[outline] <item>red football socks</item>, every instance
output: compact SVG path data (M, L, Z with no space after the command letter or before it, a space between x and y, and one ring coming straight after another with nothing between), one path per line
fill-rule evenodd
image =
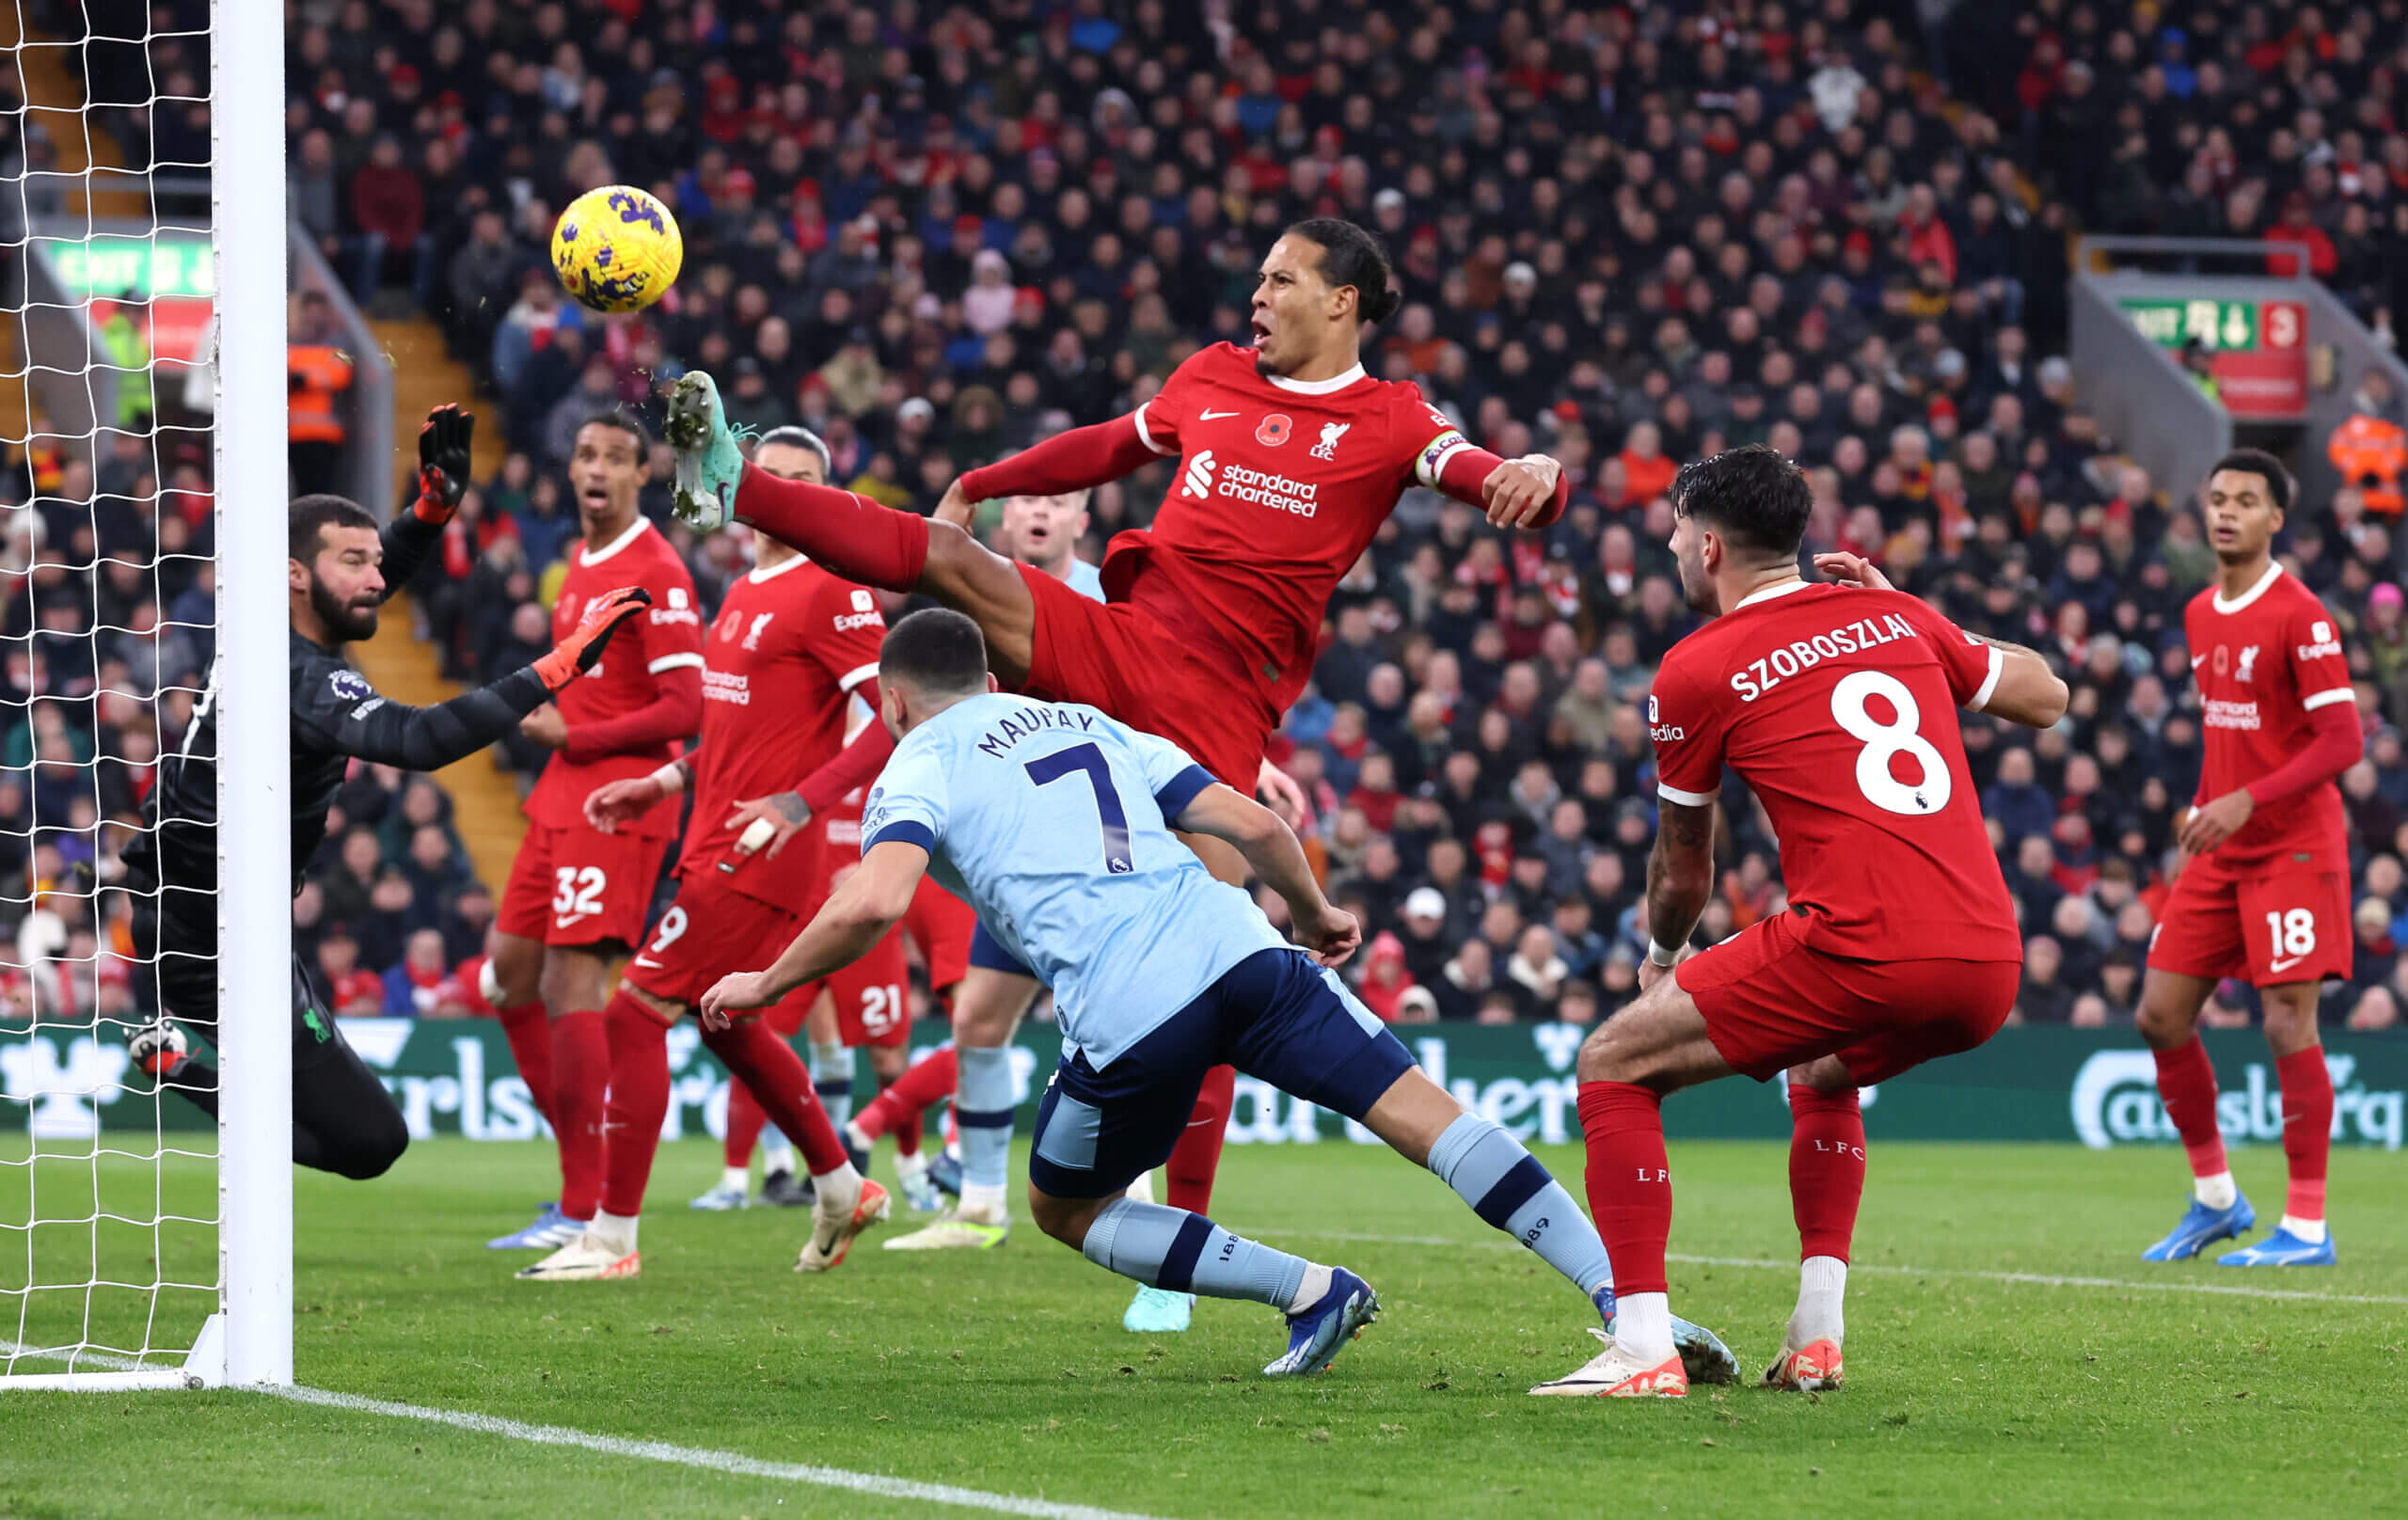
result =
M550 1116L555 1129L562 1171L561 1212L568 1218L590 1222L597 1206L603 1179L605 1094L610 1078L610 1053L605 1014L599 1010L578 1010L551 1020L553 1100Z
M672 1095L664 1022L623 990L605 1011L610 1065L606 1109L603 1211L619 1218L632 1218L640 1214Z
M522 1083L528 1087L532 1102L548 1122L551 1116L551 1053L553 1037L545 1005L540 1000L496 1010Z
M759 1101L772 1122L796 1144L811 1175L820 1176L848 1165L848 1157L835 1130L816 1098L809 1072L801 1058L757 1018L741 1020L726 1030L704 1030L704 1044Z
M731 1169L749 1166L752 1154L768 1121L766 1113L747 1085L738 1079L730 1082L723 1147L724 1164Z
M2229 1171L2216 1116L2217 1086L2212 1066L2196 1034L2181 1046L2154 1052L2161 1099L2183 1143L2193 1174L2197 1178L2211 1178Z
M743 470L735 508L737 516L817 561L839 577L897 593L915 590L927 557L928 520L913 513L895 511L850 491L776 477L749 466Z
M2289 1183L2285 1215L2302 1221L2321 1221L2325 1215L2325 1193L2335 1100L2334 1087L2321 1044L2278 1057L2275 1064L2283 1116L2282 1143L2288 1164Z
M1164 1167L1165 1195L1169 1207L1201 1214L1208 1213L1219 1159L1226 1141L1227 1121L1232 1107L1235 1069L1223 1065L1207 1072L1188 1123Z
M1592 1216L1610 1257L1616 1294L1667 1293L1666 1252L1673 1206L1658 1093L1635 1084L1588 1081L1579 1085L1578 1110L1587 1145L1586 1187Z
M853 1118L864 1136L874 1141L890 1132L895 1135L899 1148L906 1134L913 1136L913 1149L927 1108L953 1096L958 1083L958 1060L951 1045L940 1049L910 1068Z
M1857 1089L1852 1086L1830 1094L1794 1084L1788 1089L1793 1124L1790 1173L1794 1216L1800 1238L1801 1259L1826 1256L1847 1261L1866 1171L1865 1134Z

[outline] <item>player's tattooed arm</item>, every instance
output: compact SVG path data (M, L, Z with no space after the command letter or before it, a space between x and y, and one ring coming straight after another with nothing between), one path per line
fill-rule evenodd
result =
M1660 969L1669 963L1656 953L1658 948L1671 952L1675 959L1687 943L1710 897L1713 882L1713 805L1690 806L1659 799L1659 826L1647 871L1646 899L1651 938L1650 964Z

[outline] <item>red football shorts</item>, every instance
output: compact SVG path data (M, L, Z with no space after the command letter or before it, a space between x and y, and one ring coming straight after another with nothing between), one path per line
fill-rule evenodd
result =
M665 838L626 833L606 834L588 827L557 828L530 827L517 852L495 920L500 932L560 946L632 945L640 942L664 856Z
M903 923L905 931L918 947L927 967L931 993L943 1000L967 973L970 942L976 923L974 910L924 875Z
M2147 958L2148 967L2209 980L2242 976L2258 988L2349 976L2353 968L2353 929L2349 877L2287 854L2230 863L2212 852L2190 861L2169 893Z
M676 896L647 940L626 964L623 978L627 984L660 998L694 1005L721 977L732 973L765 970L792 942L803 922L788 910L737 891L714 868L689 873L680 880Z
M908 971L900 927L890 932L860 959L819 981L800 986L766 1011L771 1029L787 1038L802 1030L813 1005L823 990L830 995L837 1014L840 1042L848 1048L903 1046L908 1042L911 1023L908 995Z
M1979 1047L2000 1028L2012 1010L2020 984L2020 962L1925 958L1880 962L1830 956L1800 942L1797 914L1782 911L1682 962L1673 975L1703 1015L1712 1044L1733 1069L1759 1082L1828 1054L1837 1054L1860 1086L1885 1081L1927 1061Z
M1171 740L1218 778L1252 798L1270 734L1279 720L1258 696L1252 681L1213 651L1198 650L1130 604L1095 602L1041 570L1023 564L1018 567L1032 594L1035 610L1032 665L1024 689L1032 697L1093 705L1133 727Z

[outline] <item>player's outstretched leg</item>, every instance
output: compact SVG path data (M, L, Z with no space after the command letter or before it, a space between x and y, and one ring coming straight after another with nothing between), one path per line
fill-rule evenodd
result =
M816 1187L813 1235L799 1254L796 1271L823 1272L841 1264L857 1236L886 1218L892 1203L882 1185L860 1176L812 1090L809 1073L800 1058L759 1019L742 1019L727 1029L705 1029L704 1045L758 1097L768 1116L800 1148Z
M1290 1376L1325 1371L1347 1341L1378 1317L1378 1296L1360 1277L1342 1267L1322 1265L1233 1234L1199 1213L1119 1197L1067 1200L1043 1192L1033 1180L1029 1195L1032 1216L1042 1230L1110 1271L1170 1291L1252 1301L1277 1307L1285 1316L1290 1338L1285 1352L1263 1369L1265 1376Z
M2136 1022L2153 1051L2161 1100L2182 1142L2194 1182L2184 1213L2171 1232L2143 1251L2145 1261L2189 1260L2216 1241L2239 1237L2256 1225L2256 1211L2241 1193L2229 1170L2217 1119L2217 1085L2212 1066L2195 1031L2197 1014L2213 983L2152 968L2147 972Z
M1793 1122L1790 1177L1794 1214L1800 1239L1800 1281L1796 1308L1785 1327L1781 1350L1762 1379L1764 1386L1789 1391L1821 1392L1836 1389L1843 1384L1844 1295L1853 1228L1861 1196L1866 1164L1863 1123L1857 1085L1835 1056L1791 1072L1788 1095Z
M2265 1240L2219 1257L2220 1266L2331 1266L2338 1258L2325 1217L2325 1195L2335 1100L2333 1082L2316 1029L2319 983L2298 983L2265 989L2266 1036L2274 1052L2282 1117L2282 1145L2288 1166L2288 1190L2284 1213L2275 1231Z

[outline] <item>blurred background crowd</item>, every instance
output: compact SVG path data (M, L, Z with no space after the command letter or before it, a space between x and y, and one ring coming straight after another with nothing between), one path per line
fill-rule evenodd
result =
M1141 404L1196 346L1244 337L1254 264L1281 227L1304 215L1347 215L1387 242L1405 304L1369 341L1372 372L1411 381L1489 449L1555 454L1576 481L1571 511L1547 535L1495 536L1470 510L1413 493L1340 588L1313 689L1290 716L1275 754L1315 800L1309 847L1370 939L1355 969L1370 1005L1392 1019L1596 1019L1633 992L1655 789L1642 708L1654 663L1693 625L1671 570L1666 487L1682 460L1766 440L1808 465L1818 499L1808 548L1859 551L1970 628L2042 648L2075 689L2066 722L2036 736L1969 717L1966 743L2028 941L2021 1018L2087 1025L2128 1021L2200 742L2180 611L2214 571L2187 482L2149 480L2083 409L2066 356L2070 233L2113 230L2266 239L2272 258L2299 257L2381 335L2408 296L2408 33L2400 5L1768 0L1587 6L1576 0L1467 0L1441 8L1347 0L985 0L980 4L628 0L300 3L290 34L292 211L366 308L423 310L485 388L478 407L510 444L413 590L448 673L488 680L548 644L547 606L578 519L561 473L577 421L694 366L718 375L741 424L805 423L828 440L839 483L924 512L963 469ZM124 576L75 535L205 552L206 477L136 447L155 474L62 485L89 511L14 515L7 609L14 699L198 682L205 628L144 639L149 623L205 623L206 570ZM2397 1025L2408 985L2395 944L2408 930L2408 632L2397 500L2345 487L2293 511L2284 559L2332 608L2357 683L2368 756L2342 779L2353 834L2358 957L2327 1010L2362 1029ZM467 874L438 785L367 768L354 778L297 920L347 1011L465 1008L491 896ZM79 817L122 815L168 734L118 721L107 697L39 705L8 735L1 842L39 881L107 863L66 846ZM622 181L651 187L678 214L686 271L657 308L607 320L562 300L545 257L557 211L583 189ZM1782 906L1776 847L1757 807L1732 783L1709 941ZM1083 554L1151 517L1173 466L1094 492ZM696 542L667 521L665 451L645 507L686 552L706 603L744 568L736 536ZM129 112L161 154L189 120ZM2207 1017L2245 1023L2249 994L2226 988Z

